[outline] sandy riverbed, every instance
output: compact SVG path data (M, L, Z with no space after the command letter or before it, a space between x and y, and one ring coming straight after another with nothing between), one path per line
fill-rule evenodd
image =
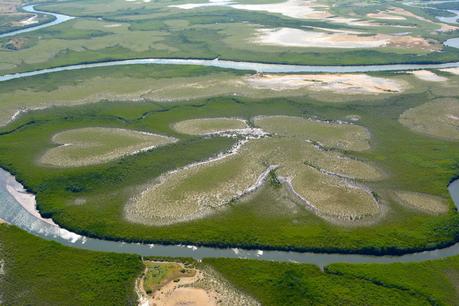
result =
M450 68L440 69L440 71L447 72L455 75L459 75L459 67L455 67L457 68Z
M136 282L136 291L139 297L139 306L175 306L179 305L183 306L187 305L206 306L214 306L218 305L233 306L260 305L254 299L241 293L220 277L211 269L207 267L203 269L191 268L195 273L191 276L184 276L169 282L151 294L147 294L143 286L143 275ZM184 263L176 263L183 268L185 268Z
M209 2L199 3L190 3L168 6L183 9L192 9L204 7L219 6L225 6L240 10L255 11L260 11L277 14L292 18L299 19L324 20L333 23L338 23L356 26L376 26L380 24L369 21L349 17L335 16L328 11L329 7L323 4L320 4L313 0L289 0L281 3L261 4L242 4L226 0L210 0Z
M435 82L444 82L448 80L448 78L441 76L438 75L428 70L418 70L414 71L408 72L413 75L417 78L424 81Z
M15 179L11 174L7 179L6 189L10 195L14 197L16 201L20 203L23 208L28 212L37 218L47 223L52 225L57 226L52 219L44 218L42 217L36 208L36 202L35 195L27 192L22 185L18 184Z
M408 85L397 80L393 80L385 78L371 76L364 74L312 74L290 75L264 75L258 74L252 76L246 77L245 81L248 85L258 89L268 89L276 91L291 90L306 88L318 91L327 90L339 93L354 94L375 94L400 92L404 91Z
M324 32L310 31L291 28L277 28L275 29L258 29L256 33L255 43L263 45L270 45L288 47L302 47L325 48L373 48L386 47L409 48L415 48L429 50L433 50L439 47L431 44L425 39L420 37L404 36L396 36L384 34L379 34L368 36L364 36L348 33Z

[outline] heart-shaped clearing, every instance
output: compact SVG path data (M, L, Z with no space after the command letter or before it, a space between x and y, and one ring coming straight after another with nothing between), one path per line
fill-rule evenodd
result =
M41 157L40 162L45 165L61 167L77 167L104 163L127 155L131 155L177 141L175 138L138 131L118 128L89 127L64 131L53 136L52 141L60 146L50 149Z

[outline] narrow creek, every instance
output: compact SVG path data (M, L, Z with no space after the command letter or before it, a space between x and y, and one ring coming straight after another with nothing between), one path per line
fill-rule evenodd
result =
M41 29L59 24L75 18L75 17L54 13L44 11L36 10L34 9L35 5L28 5L21 8L23 9L23 10L30 13L39 14L50 15L54 17L52 21L34 26L24 28L24 29L17 30L0 34L0 39L2 38L14 36L24 33L35 31Z
M373 263L414 262L438 259L459 254L459 242L446 248L397 256L376 256L345 254L329 254L306 252L248 250L242 249L200 247L189 245L169 245L130 243L104 240L85 237L71 232L56 225L52 220L42 218L35 207L36 203L34 195L27 193L11 174L0 168L0 218L41 238L56 241L64 245L88 250L138 254L145 256L191 257L198 260L207 257L244 258L279 261L288 261L315 264L322 267L336 262L357 263ZM0 76L0 81L5 81L57 72L102 67L128 65L150 64L195 65L274 73L303 72L320 72L337 73L358 72L397 71L459 67L459 62L454 62L439 64L404 64L382 65L332 66L290 65L219 60L193 59L163 59L150 58L146 59L132 59L83 64L44 69ZM1 34L0 38L12 36L59 24L75 17L35 10L33 5L22 7L27 12L53 15L56 19L48 23L7 33ZM459 179L450 184L448 188L455 203L459 208ZM454 38L444 43L452 47L459 48L459 38Z
M234 248L224 248L204 247L189 245L168 245L131 243L90 238L73 233L56 225L51 219L45 219L41 217L35 207L36 203L34 195L26 192L21 184L7 171L0 169L0 218L11 224L23 229L36 236L49 240L53 240L65 245L82 249L120 253L129 253L147 256L190 257L198 260L204 258L239 258L278 261L308 263L323 267L333 263L341 262L350 263L382 263L405 262L415 262L438 259L459 254L459 242L447 248L408 254L400 256L377 256L345 254L328 254L320 253L262 250L249 250ZM450 194L459 207L459 179L449 185Z

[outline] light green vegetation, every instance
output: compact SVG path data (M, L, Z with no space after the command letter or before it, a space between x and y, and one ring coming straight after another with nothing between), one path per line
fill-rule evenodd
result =
M50 149L40 158L40 162L46 165L62 167L74 167L85 166L103 163L128 155L136 154L146 150L150 150L159 146L171 143L177 141L173 138L139 131L115 128L90 127L65 131L57 134L52 137L52 141L60 146Z
M406 62L449 61L458 59L459 51L453 48L445 48L441 53L437 52L443 40L454 36L454 32L437 32L441 25L428 20L410 17L395 26L393 21L386 23L379 21L371 26L365 25L376 21L372 19L364 20L362 25L357 22L355 16L365 16L366 12L370 13L371 9L356 8L356 12L345 11L344 7L332 5L338 17L308 19L293 18L280 14L273 14L266 11L253 11L236 9L228 7L214 7L191 10L183 10L167 6L176 2L163 1L146 3L140 2L98 0L96 1L68 1L41 5L39 8L75 15L80 17L62 24L19 36L29 41L23 47L13 51L5 48L0 50L0 68L2 73L83 62L128 58L151 57L210 58L256 61L316 64L360 64ZM256 36L259 30L280 28L301 29L328 35L334 31L360 32L359 36L352 34L334 33L333 40L342 40L338 36L348 35L346 39L367 39L381 34L390 41L386 46L379 48L359 48L352 51L332 48L311 48L272 46L267 47L256 43ZM387 3L382 3L375 7L376 11L398 5L395 1ZM414 38L394 35L408 30ZM8 44L5 38L0 45ZM412 10L408 6L404 10ZM342 22L334 22L336 18Z
M0 125L6 124L17 111L54 106L93 103L100 101L124 101L141 102L156 101L160 102L189 101L194 99L225 95L233 95L260 98L297 96L310 95L325 102L344 102L368 96L369 100L382 99L394 95L397 91L415 92L421 89L416 79L412 76L397 76L373 77L366 75L359 77L353 74L337 76L333 75L304 75L291 78L287 74L274 77L266 84L268 77L257 76L245 71L238 71L192 66L141 65L131 66L110 67L68 72L63 72L0 83ZM411 83L411 89L405 89L406 83ZM316 82L320 77L323 82ZM274 83L278 86L267 86ZM277 79L282 78L283 82Z
M20 9L21 5L31 2L30 0L20 1L22 0L3 0L0 4L0 34L3 33L21 29L26 27L39 25L39 24L51 21L54 17L47 15L35 14L24 12ZM35 3L44 2L39 0L37 1L32 1Z
M292 189L303 199L307 202L318 215L333 221L341 220L350 221L373 217L377 217L381 213L381 209L370 191L367 191L365 187L360 187L344 180L330 175L325 175L313 169L310 168L295 172L291 171L287 174L294 176L291 182Z
M258 178L267 167L257 157L258 152L245 145L238 153L222 159L217 159L206 163L188 166L160 177L159 182L155 182L130 200L126 207L126 218L132 222L157 225L176 223L203 217L216 212L220 208L241 196L256 182Z
M194 135L199 135L212 134L220 132L235 130L241 129L248 128L247 123L243 120L235 118L205 118L203 119L194 119L183 121L176 123L173 127L177 132L185 134Z
M242 72L193 66L140 65L142 66L126 66L101 68L78 71L54 73L47 75L0 83L0 98L2 102L0 106L0 124L6 124L17 111L49 107L55 105L70 105L92 103L104 100L113 101L131 101L135 102L150 101L173 101L180 100L184 101L196 98L230 94L238 89L234 84ZM254 95L261 92L248 89L246 94Z
M3 264L4 274L0 274L0 293L2 305L136 305L136 296L134 290L134 282L142 270L142 264L139 256L86 251L63 246L55 242L47 241L29 234L12 226L0 224L0 260Z
M195 275L196 271L185 267L182 264L174 262L166 262L148 261L144 261L145 267L146 269L143 278L143 288L147 294L151 294L162 287L166 284L177 279L181 277L190 277Z
M398 95L381 100L364 98L345 103L328 104L306 97L273 98L257 100L234 96L200 99L186 103L102 103L30 112L4 128L0 137L0 165L13 173L30 190L36 193L41 212L72 231L107 238L149 242L186 243L262 248L266 247L288 249L377 253L392 253L429 248L455 241L458 218L449 199L449 213L440 215L426 214L397 203L391 196L390 190L403 190L425 193L448 199L446 184L457 172L455 166L459 150L456 143L428 137L415 133L398 123L400 113L432 99L430 92L445 95L454 94L455 88L432 88L429 93ZM365 185L384 201L384 215L373 222L352 222L352 227L331 223L320 217L283 187L279 188L271 173L267 184L251 195L225 205L225 209L212 210L212 214L205 218L163 226L149 226L125 220L125 206L134 195L138 195L163 174L215 156L233 146L236 139L221 137L203 137L179 134L172 128L176 122L198 118L239 118L248 120L259 115L270 116L279 114L338 120L352 115L360 118L359 125L336 125L337 129L350 129L350 134L319 133L320 129L309 127L314 134L298 133L298 137L277 136L281 153L289 147L298 163L297 169L309 169L305 163L315 148L304 140L311 137L327 146L351 149L370 148L364 151L352 151L332 150L332 160L342 155L369 165L385 174L379 179L360 163L326 163L321 151L308 163L316 169L323 169L350 177L358 186ZM49 147L49 141L57 132L92 126L101 126L146 131L181 138L179 142L150 151L90 167L70 168L44 167L35 162ZM300 146L281 145L281 141L290 141L295 137L307 150L305 154L296 151ZM263 167L264 171L271 163L282 165L285 161L274 156ZM357 131L362 131L365 141L354 139ZM318 126L335 126L317 121ZM282 176L280 167L274 175ZM354 148L351 144L354 140L359 145ZM259 139L267 142L276 138Z
M249 260L219 259L205 259L204 263L211 266L240 290L252 296L264 305L340 305L344 304L355 305L458 305L459 293L457 289L459 282L459 257L455 256L442 260L413 263L381 264L334 264L326 267L324 272L320 271L318 267L306 264L280 263Z
M279 175L284 178L293 189L314 212L321 216L342 219L358 219L368 216L378 215L380 209L369 191L337 176L342 175L347 177L365 179L376 179L380 177L378 170L362 162L348 158L335 152L329 153L314 146L306 140L327 142L329 146L343 149L368 150L368 133L363 127L346 124L334 124L309 120L297 117L276 116L258 118L254 120L255 125L265 128L275 136L262 139L250 140L234 153L200 164L190 165L162 176L155 182L130 200L126 208L126 218L133 222L157 225L168 224L200 218L215 212L220 208L261 186L269 170L279 167ZM218 126L224 131L229 127L227 121L240 124L245 122L235 119L212 119L206 118L183 121L177 123L173 126L180 131L187 131L191 134L204 134L217 131Z
M255 124L264 130L279 136L290 137L300 137L306 140L312 140L317 142L326 147L335 147L339 149L345 150L360 151L370 149L369 141L370 137L368 130L361 126L357 125L333 123L318 120L306 119L299 117L277 116L270 116L268 117L258 117L254 119Z
M400 117L400 122L404 125L418 132L436 137L442 138L455 141L459 140L459 100L450 98L446 99L430 102L405 111Z
M446 213L448 210L447 203L441 198L426 194L409 192L405 191L396 191L395 195L400 203L408 206L428 213L435 214Z

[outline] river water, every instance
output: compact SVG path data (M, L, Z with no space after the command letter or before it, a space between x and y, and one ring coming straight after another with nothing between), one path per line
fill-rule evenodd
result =
M392 71L401 71L423 69L431 69L452 68L459 67L459 62L452 62L440 64L397 64L375 65L324 66L306 65L299 65L277 64L250 62L211 59L186 59L172 58L168 59L152 58L146 58L142 59L134 59L118 60L84 64L78 64L18 73L0 76L0 82L16 79L58 72L103 67L130 65L163 64L168 65L191 65L206 66L239 70L247 70L266 73L346 73L369 72ZM49 23L12 32L7 33L0 35L0 38L19 34L32 31L62 23L75 17L35 10L33 5L23 7L23 9L29 12L53 15L56 19ZM451 47L459 48L459 38L446 40L444 44Z
M438 259L459 254L459 243L446 248L398 256L377 256L337 254L327 254L304 252L271 251L217 248L177 245L165 245L117 242L84 237L59 227L51 220L41 218L35 208L35 200L33 195L27 193L11 174L4 170L0 169L0 218L41 238L56 241L64 245L95 251L105 251L121 253L130 253L147 256L191 257L199 260L206 257L245 258L264 260L287 261L315 264L322 267L335 262L361 263L413 262ZM194 65L207 66L272 73L305 72L317 72L340 73L352 72L397 71L459 67L459 62L455 62L440 64L405 64L383 65L339 66L286 65L218 60L192 59L162 59L151 58L147 59L133 59L66 66L0 76L0 81L5 81L56 72L111 66L150 64ZM49 23L0 35L0 38L11 36L40 29L61 23L74 18L74 17L34 10L33 5L24 7L24 10L34 13L52 14L56 19ZM450 193L456 204L459 205L459 179L448 186ZM26 198L33 206L26 209L18 200L18 197ZM453 47L459 47L459 38L449 40L449 45Z
M68 231L56 225L49 219L41 218L33 206L34 211L28 210L17 200L18 196L34 201L34 196L24 191L22 185L16 181L14 177L5 170L0 169L0 218L41 238L56 241L64 245L87 250L137 254L145 256L190 257L198 260L206 257L221 258L244 258L264 260L309 263L323 267L330 264L339 262L354 263L381 263L404 262L414 262L438 259L459 254L459 243L447 248L398 256L378 256L338 254L328 254L305 252L273 251L252 250L221 248L216 248L180 245L167 245L130 243L102 240L85 237ZM456 203L459 203L459 180L452 183L449 187L450 192Z
M55 18L54 20L47 23L35 26L28 27L24 29L14 31L5 33L4 34L0 34L0 39L6 37L14 36L20 34L35 31L44 28L56 25L75 18L75 17L54 13L37 10L35 10L34 5L28 5L23 7L23 10L27 12L38 14L42 14L54 16Z
M445 23L457 24L458 23L459 15L459 10L446 10L449 12L453 14L455 14L455 16L449 17L445 17L441 16L437 17L438 20Z
M206 66L239 70L247 70L268 73L318 73L322 72L327 73L344 73L367 72L390 71L402 71L422 69L433 69L452 68L459 67L459 62L452 62L440 64L399 64L377 65L332 66L295 65L248 62L221 60L216 59L212 60L200 59L169 59L148 58L144 59L133 59L112 61L72 65L11 74L0 76L0 82L40 75L58 72L103 67L130 65L165 64L166 65L191 65Z

